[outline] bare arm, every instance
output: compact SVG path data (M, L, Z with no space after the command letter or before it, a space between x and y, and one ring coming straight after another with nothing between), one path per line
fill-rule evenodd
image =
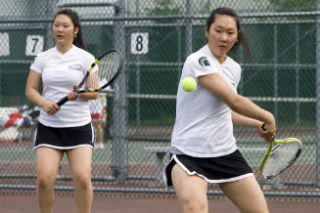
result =
M25 93L26 97L33 103L43 108L45 112L52 115L54 114L60 109L58 105L54 102L46 99L42 97L38 90L41 80L41 75L33 70L30 70L27 81Z
M209 91L222 100L235 112L243 116L260 121L265 123L265 128L268 135L268 141L271 141L274 136L276 130L274 116L269 112L261 108L255 104L247 98L236 93L232 89L222 78L218 73L208 74L210 75L200 76L198 79L201 84ZM248 122L247 124L253 124L253 120L246 120L245 123ZM244 122L244 117L239 117L238 115L239 122L242 118L242 122Z
M96 72L91 74L90 74L86 82L88 88L93 89L97 89L99 87L99 83L98 72ZM89 93L75 94L72 95L76 98L69 97L69 100L73 100L77 98L82 98L80 99L88 100L97 99L98 95L98 94L96 91L95 93L91 92ZM73 88L76 89L76 85L75 84Z
M96 99L98 97L98 93L96 92L86 92L88 93L84 93L78 94L78 95L77 97L85 100L89 100Z
M245 116L242 115L233 111L231 112L232 114L232 120L233 124L237 125L241 125L253 127L257 127L260 126L260 128L263 124L263 122L256 119L255 119Z
M238 125L250 126L251 127L256 128L261 137L262 137L267 141L269 141L269 136L268 132L263 129L262 126L264 123L261 121L251 118L241 115L233 111L231 112L232 116L232 120L233 124Z

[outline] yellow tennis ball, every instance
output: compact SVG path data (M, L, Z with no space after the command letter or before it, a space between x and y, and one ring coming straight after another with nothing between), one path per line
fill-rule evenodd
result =
M185 77L182 82L182 87L185 92L192 92L195 88L196 90L197 84L197 83L195 79L191 77Z

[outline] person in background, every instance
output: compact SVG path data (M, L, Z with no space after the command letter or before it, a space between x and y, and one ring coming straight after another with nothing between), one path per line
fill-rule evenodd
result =
M96 141L95 148L98 149L104 149L104 127L105 129L107 115L106 110L106 103L107 105L106 98L106 94L104 93L99 93L97 99L91 100L89 102L89 106L93 125L96 131L97 138Z
M3 114L0 118L0 131L2 131L7 129L11 127L18 127L16 128L25 127L29 127L31 124L32 123L31 118L27 112L20 110L19 106L17 109L18 110L5 114Z
M246 41L236 13L231 8L217 8L211 12L206 24L205 33L207 44L197 51L189 55L184 64L177 94L176 117L171 142L171 151L172 157L165 170L165 178L167 186L173 185L178 198L185 213L195 212L200 213L208 212L207 188L209 183L217 183L226 196L238 207L241 212L268 213L268 207L262 191L251 169L239 151L233 133L233 124L246 125L257 129L258 133L269 143L274 138L276 129L274 116L269 112L261 108L243 96L237 94L237 89L241 76L241 68L239 64L227 55L241 44L247 49ZM194 77L198 82L198 86L194 91L187 93L181 87L181 81L186 77Z
M95 141L94 129L91 124L91 118L88 104L88 100L97 99L97 93L87 93L77 94L74 90L76 86L83 78L87 69L95 59L93 55L84 50L84 44L82 38L81 28L77 13L68 9L64 9L57 12L54 17L52 27L52 31L56 46L39 54L31 65L26 87L26 96L33 103L41 107L35 140L34 147L36 155L36 166L37 174L36 187L38 203L41 213L51 213L55 197L54 188L54 183L57 175L60 162L64 154L67 156L73 179L75 190L75 197L78 213L89 213L91 208L93 193L91 179L91 172L92 152ZM60 107L56 103L67 94L69 101ZM93 89L97 87L89 84L95 80L89 78L85 86ZM43 87L41 95L39 89L41 82Z

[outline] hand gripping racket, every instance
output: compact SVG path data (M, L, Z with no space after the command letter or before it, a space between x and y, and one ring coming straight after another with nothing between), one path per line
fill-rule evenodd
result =
M81 82L77 85L77 89L75 90L78 94L88 92L99 92L111 84L117 77L122 69L123 63L123 57L119 50L114 49L108 51L104 53L99 57L95 59L95 60L88 69L84 77ZM68 101L68 96L66 96L56 103L60 106Z
M296 161L300 154L302 150L302 145L301 141L297 138L287 138L283 139L275 139L269 143L268 148L260 164L260 170L265 179L270 179L278 175L284 171L289 167Z

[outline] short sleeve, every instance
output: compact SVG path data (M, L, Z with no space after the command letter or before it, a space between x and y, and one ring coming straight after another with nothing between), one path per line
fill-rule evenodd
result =
M40 54L42 53L38 54L35 58L33 63L31 64L30 69L34 70L35 71L40 74L42 74L43 68L43 64L44 60L40 59L42 58L42 54Z
M206 56L197 55L193 55L193 56L188 58L186 62L190 68L192 73L194 74L197 79L200 76L206 75L214 73L218 73L219 66L217 66L215 61L211 60Z
M237 63L238 67L237 66L238 70L237 68L238 73L237 71L236 82L236 86L237 88L240 82L242 73L242 69L240 65L238 64Z
M85 52L83 60L85 64L84 63L85 71L84 69L85 73L95 60L95 57L91 54L89 52ZM96 72L99 68L98 69L99 64L98 62L98 64L94 66L91 72L92 73Z

